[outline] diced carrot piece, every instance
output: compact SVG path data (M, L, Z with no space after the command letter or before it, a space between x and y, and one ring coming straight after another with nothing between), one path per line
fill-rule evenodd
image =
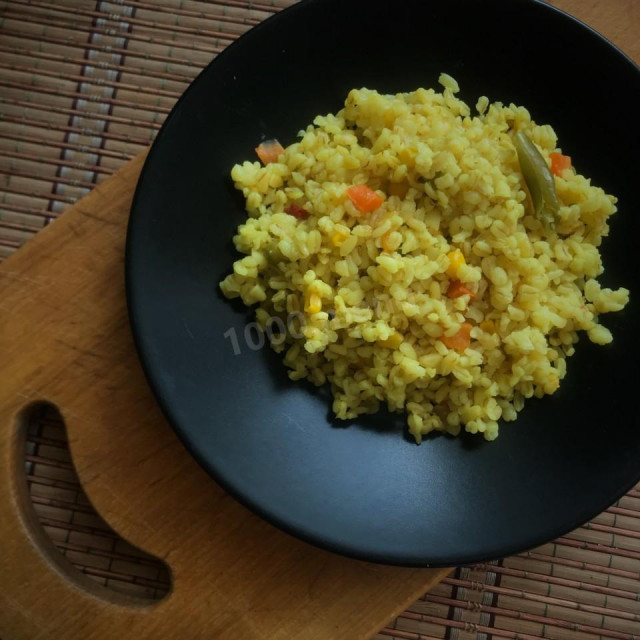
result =
M472 325L468 323L463 323L459 331L451 337L441 336L440 339L448 348L461 352L470 346L471 340L470 334L472 327Z
M275 138L271 140L267 140L259 144L259 146L255 149L256 153L264 165L275 162L277 162L279 156L284 153L285 150L282 146Z
M384 200L382 197L366 185L355 185L347 189L347 195L357 209L363 213L371 213L377 209L383 204Z
M477 296L473 291L467 288L460 280L455 279L451 281L447 291L447 296L450 298L457 298L467 294L469 294L472 300Z
M550 153L551 165L551 172L557 176L561 176L563 171L566 169L571 168L572 165L570 157L557 152Z
M304 220L308 218L310 214L306 209L294 203L292 203L285 207L284 211L288 214L298 219Z

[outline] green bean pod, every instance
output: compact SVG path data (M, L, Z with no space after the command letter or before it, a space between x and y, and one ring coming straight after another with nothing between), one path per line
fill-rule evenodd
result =
M554 178L544 158L530 138L524 132L515 132L514 142L521 171L531 196L535 214L542 223L547 232L553 232L560 207L560 203L556 191Z

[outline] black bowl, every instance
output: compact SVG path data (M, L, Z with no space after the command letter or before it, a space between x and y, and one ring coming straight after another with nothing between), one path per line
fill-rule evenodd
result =
M366 560L407 565L452 565L499 557L541 544L585 522L616 500L640 478L640 429L633 371L640 360L637 319L640 285L634 260L639 240L638 156L640 97L640 72L634 64L598 34L562 12L533 0L402 0L395 2L308 0L273 17L247 33L208 66L176 105L152 148L139 183L129 225L126 267L130 316L142 363L158 400L178 435L206 470L239 500L278 526L317 545ZM247 328L252 313L222 298L217 285L237 257L231 242L236 226L245 219L242 195L234 190L229 174L234 163L253 157L253 148L266 135L289 145L315 115L338 111L350 88L365 86L388 93L435 86L442 70L456 77L470 106L480 97L526 105L537 122L551 123L578 170L620 200L604 250L604 284L631 288L631 303L624 311L604 320L616 336L613 345L597 348L582 338L558 394L529 402L516 423L502 424L499 440L489 444L474 436L428 438L420 447L403 435L404 417L382 413L341 425L331 419L329 393L289 381L280 357L267 348L257 349L259 336Z

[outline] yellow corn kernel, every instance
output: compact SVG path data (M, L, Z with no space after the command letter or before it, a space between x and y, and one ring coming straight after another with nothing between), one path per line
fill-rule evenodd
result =
M495 324L492 320L485 320L479 324L480 329L485 332L490 333L495 333L496 329Z
M417 153L417 148L413 146L404 147L398 151L398 157L402 163L409 165L413 165L415 162L415 157Z
M335 231L331 236L331 241L334 246L338 247L342 245L344 241L348 238L348 234L339 231Z
M306 313L313 314L318 313L322 308L322 302L320 297L316 292L311 292L306 295L305 304L304 308Z
M405 180L400 182L390 182L387 187L387 192L389 196L396 196L402 199L405 198L409 189L409 184Z
M403 338L401 334L397 332L395 332L385 340L378 340L377 344L385 348L393 349L397 349L403 341Z
M446 254L449 259L449 266L446 271L446 274L451 278L456 276L459 268L466 263L464 256L458 248Z

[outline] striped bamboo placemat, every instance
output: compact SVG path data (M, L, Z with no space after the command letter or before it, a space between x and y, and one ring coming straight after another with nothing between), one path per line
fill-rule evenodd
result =
M213 3L196 0L117 0L110 2L90 0L0 0L0 260L9 255L79 198L150 143L176 99L205 64L243 32L296 0L221 0ZM376 640L478 639L483 638L581 640L604 638L635 640L640 636L640 484L610 509L576 531L531 552L482 565L463 567L419 600L376 636ZM163 565L121 540L93 510L80 486L71 463L63 424L51 408L34 413L28 436L27 473L34 506L45 528L62 553L80 570L111 588L154 599L166 593L170 581ZM638 16L638 5L630 1L630 17Z

